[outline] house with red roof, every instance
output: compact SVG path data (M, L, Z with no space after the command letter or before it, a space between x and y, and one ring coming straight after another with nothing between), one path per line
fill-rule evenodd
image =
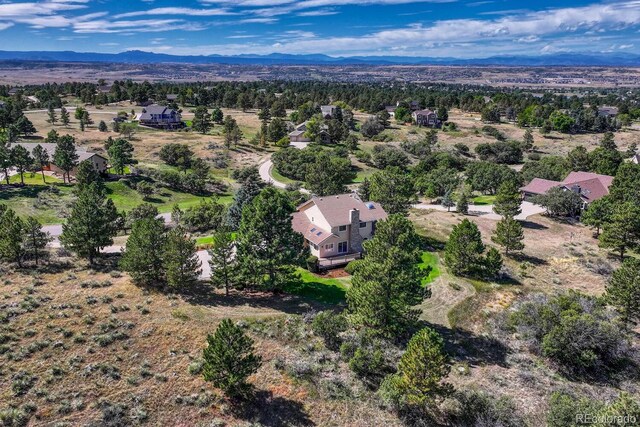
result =
M379 203L362 201L356 193L344 194L320 197L314 197L299 206L292 217L292 228L304 236L305 244L309 247L311 254L319 258L321 266L345 264L351 260L359 258L363 250L362 243L374 236L377 221L387 218L387 214Z
M552 188L559 187L569 191L573 191L580 195L584 203L585 208L591 203L609 194L609 189L615 177L588 172L578 171L580 172L572 172L561 182L536 178L520 189L523 195L524 200L531 201L535 196L544 194Z

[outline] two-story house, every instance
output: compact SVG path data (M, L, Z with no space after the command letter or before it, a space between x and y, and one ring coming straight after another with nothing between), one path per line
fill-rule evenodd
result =
M98 153L86 151L85 147L76 146L77 160L78 164L84 161L89 161L98 173L103 174L107 172L108 168L108 159ZM36 146L40 145L48 155L51 162L42 169L53 172L62 175L63 171L56 165L53 160L57 145L53 143L33 143L17 142L11 144L11 147L18 146L24 147L31 155ZM77 171L77 165L68 173L72 176L75 176Z
M419 110L412 113L412 118L416 125L421 126L436 127L439 125L439 121L437 115L434 111L427 109L423 110Z
M138 119L141 124L147 126L166 129L174 129L183 127L184 123L183 123L179 112L166 106L156 105L151 105L144 108Z
M363 242L372 238L375 232L377 221L387 218L387 214L379 203L362 201L355 193L322 197L314 197L299 206L292 219L292 228L304 236L305 244L309 246L311 254L317 256L322 264L323 260L342 259L346 263L351 259L359 257L363 250Z
M326 119L331 119L335 115L337 110L337 106L331 105L322 105L321 108L321 113L323 118Z

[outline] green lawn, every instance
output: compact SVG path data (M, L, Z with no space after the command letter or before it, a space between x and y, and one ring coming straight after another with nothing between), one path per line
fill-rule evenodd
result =
M25 185L45 185L43 182L42 175L39 173L33 173L29 172L24 174L24 181ZM46 184L53 184L62 183L63 181L57 178L45 175ZM14 175L9 178L10 183L17 184L21 183L20 175Z
M478 205L490 205L494 204L495 199L496 195L484 195L482 196L478 196L472 199L473 204Z
M305 269L299 268L295 271L299 276L299 280L294 281L284 288L286 292L312 299L321 302L329 304L337 304L345 301L346 291L350 285L351 277L339 278L326 278L316 274L311 273Z
M213 244L213 237L214 236L211 235L207 236L203 236L196 238L196 245L198 246L211 245ZM234 241L237 237L237 232L232 232L231 235Z
M423 252L422 257L422 262L418 266L420 269L425 270L429 269L429 274L422 279L422 285L425 286L433 282L436 278L440 276L441 272L439 268L439 263L438 254L431 252Z
M366 177L367 178L368 178L376 172L376 170L372 168L368 169L361 169L357 171L357 173L356 178L351 182L354 183L362 183Z
M282 175L277 171L275 167L272 167L270 173L274 180L277 181L281 182L285 184L292 184L298 181L293 180Z

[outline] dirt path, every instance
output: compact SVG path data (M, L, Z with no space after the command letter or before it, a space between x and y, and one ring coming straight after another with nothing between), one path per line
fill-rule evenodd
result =
M470 283L451 277L448 274L444 273L431 284L432 296L423 302L420 307L423 311L421 319L433 324L443 325L449 329L451 326L448 319L448 314L450 310L465 299L474 295L476 291ZM450 281L459 285L459 289L455 289L449 285Z

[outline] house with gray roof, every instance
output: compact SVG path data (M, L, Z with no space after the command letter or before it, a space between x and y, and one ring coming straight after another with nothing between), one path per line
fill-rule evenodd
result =
M156 105L151 105L144 108L138 119L141 125L157 128L166 129L176 129L181 128L185 125L182 121L180 113L173 109L166 106Z
M108 159L98 153L86 151L83 147L76 146L76 151L78 164L84 161L88 161L92 163L95 170L99 173L106 173L108 169ZM53 172L62 175L63 171L56 166L53 162L53 158L56 150L57 144L53 143L37 143L15 142L17 143L12 143L10 147L19 146L23 147L33 155L33 151L39 144L46 151L50 160L50 165L45 166L44 170ZM73 168L70 172L70 176L75 176L78 168Z
M343 265L361 256L363 249L362 245L364 241L372 238L375 232L377 222L387 218L387 214L379 203L362 201L356 193L347 193L338 195L315 197L300 205L292 216L292 226L294 230L302 234L311 254L319 258L321 266L334 266Z

